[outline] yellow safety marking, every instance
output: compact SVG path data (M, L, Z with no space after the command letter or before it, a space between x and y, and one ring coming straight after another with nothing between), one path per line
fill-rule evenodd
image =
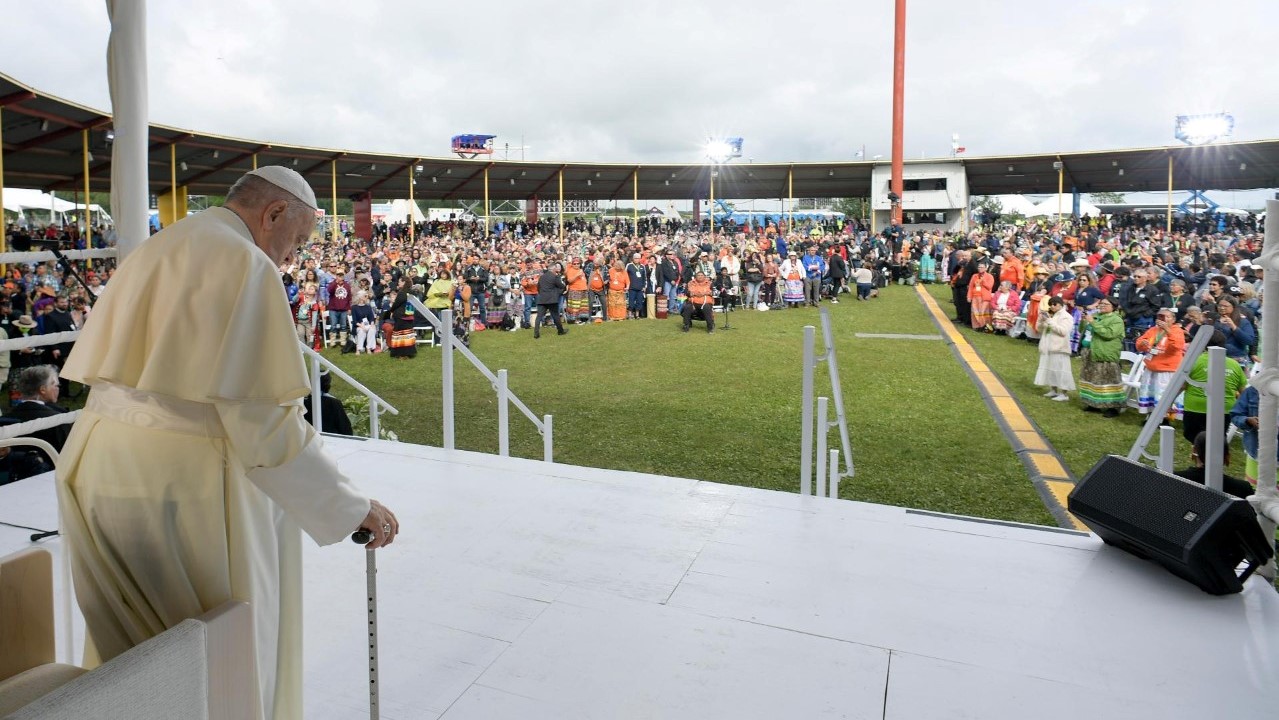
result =
M992 372L988 370L974 370L978 380L985 388L990 395L995 396L1009 396L1010 394L1005 387Z
M1064 509L1068 507L1068 496L1074 487L1073 483L1057 481L1044 481L1050 492L1060 505ZM1086 531L1089 529L1071 513L1066 512L1067 517L1076 530Z
M1050 478L1065 479L1069 477L1061 463L1056 457L1049 453L1043 452L1035 452L1027 454L1039 475L1045 478Z
M1035 430L1012 397L1006 396L997 396L992 398L997 409L1011 430L1015 432L1034 432Z
M1048 448L1047 445L1039 434L1035 432L1015 432L1014 434L1017 439L1024 448L1031 450L1047 452Z
M1064 512L1067 507L1068 496L1075 486L1067 480L1070 476L1041 434L1035 429L1008 390L941 310L936 301L920 286L916 286L917 293L946 336L954 343L956 352L974 374L979 384L991 398L998 414L1012 432L1015 439L1025 449L1037 475L1043 479L1051 494ZM1086 531L1086 527L1068 511L1064 513L1074 529Z

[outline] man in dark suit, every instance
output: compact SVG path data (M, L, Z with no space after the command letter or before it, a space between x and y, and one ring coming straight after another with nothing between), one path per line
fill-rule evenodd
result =
M49 365L39 365L25 368L18 372L13 384L18 395L14 406L4 417L9 423L24 422L50 417L69 412L68 410L56 404L59 397L59 379L56 369ZM30 436L46 441L57 451L61 451L71 429L70 425L66 424L32 432Z
M544 270L538 280L538 289L536 297L538 308L534 325L534 339L539 338L544 316L549 313L557 329L557 335L567 334L567 330L563 327L559 307L559 299L566 289L564 281L560 275L561 267L558 263L553 263Z
M341 401L331 393L332 374L326 372L320 376L320 385L321 395L320 402L322 422L321 431L325 433L350 436L354 435L351 421ZM313 425L311 406L312 395L308 394L303 398L304 412L304 420L308 423Z
M42 334L50 334L73 331L78 329L70 312L69 298L64 294L59 294L55 300L53 309L44 315L42 326ZM56 367L59 373L74 346L74 342L66 342L46 347L45 360ZM70 390L69 381L61 381L61 393L68 394Z

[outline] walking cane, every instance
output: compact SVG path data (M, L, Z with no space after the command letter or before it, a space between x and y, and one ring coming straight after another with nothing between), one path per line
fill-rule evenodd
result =
M367 608L368 625L369 677L369 698L370 720L379 720L378 662L377 629L376 568L375 549L366 549L366 558ZM373 536L371 531L361 528L352 534L352 541L363 546L371 541Z

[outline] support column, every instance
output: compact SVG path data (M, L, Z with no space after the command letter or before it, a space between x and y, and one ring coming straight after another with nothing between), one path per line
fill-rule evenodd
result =
M252 169L254 170L258 169L258 155L255 151L252 156Z
M558 186L559 184L558 196L559 200L558 209L558 221L560 246L562 250L565 236L564 225L564 201L563 178L563 168L559 170Z
M1058 157L1058 204L1057 223L1059 227L1062 223L1063 205L1064 181L1064 164Z
M709 197L708 202L708 213L710 233L710 240L713 246L714 242L715 223L714 216L714 181L717 170L715 165L712 165L710 169Z
M85 128L82 132L82 147L84 182L84 216L85 226L84 237L86 249L92 249L91 213L90 204L89 155L89 130Z
M111 28L108 46L108 73L114 134L111 174L112 215L117 229L119 260L123 261L127 255L150 235L149 214L149 147L146 10L146 0L108 0L107 7Z
M906 0L896 0L895 9L894 74L893 87L891 190L899 199L891 206L892 225L900 226L902 221L903 187L903 160L904 84L906 3Z
M633 230L635 238L639 236L638 219L638 166L633 173Z
M1168 173L1167 196L1166 233L1165 241L1171 236L1172 226L1172 206L1173 176L1174 162L1172 153L1168 154Z
M330 241L336 244L338 240L338 223L337 200L337 184L336 161L331 159L331 188L332 210L332 216L330 220Z
M786 231L788 235L793 229L793 205L794 201L793 192L793 166L788 169L788 194L786 206L787 206L787 224Z
M489 185L489 166L486 166L483 171L484 212L484 230L486 235L491 235L491 230L490 208Z
M409 166L409 177L408 181L409 189L410 212L409 219L409 235L410 243L413 243L415 239L415 223L413 211L415 207L415 184L416 170L419 159L415 159Z
M176 142L170 145L171 154L171 162L170 209L170 222L175 223L178 217L177 204L176 165Z

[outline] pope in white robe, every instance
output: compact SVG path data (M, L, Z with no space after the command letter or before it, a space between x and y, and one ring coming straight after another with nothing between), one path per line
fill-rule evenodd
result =
M310 387L277 267L311 234L315 195L292 170L274 167L255 171L235 185L224 208L209 209L185 219L145 241L125 259L96 305L61 375L92 386L87 405L65 445L55 474L77 597L86 621L86 665L105 661L183 621L233 599L251 603L261 719L301 719L302 663L301 530L321 545L337 543L362 526L374 530L373 548L389 543L399 529L393 515L353 487L322 448L321 438L303 421L301 399Z

